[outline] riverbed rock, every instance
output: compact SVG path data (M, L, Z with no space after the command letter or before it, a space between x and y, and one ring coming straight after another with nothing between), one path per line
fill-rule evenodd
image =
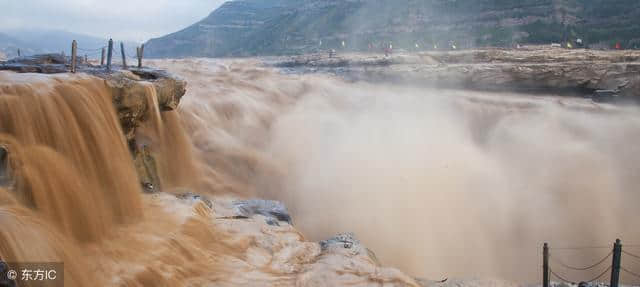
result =
M286 207L282 202L270 200L254 199L249 200L244 200L236 201L233 203L236 214L236 216L242 216L250 218L256 215L261 215L266 217L266 222L270 225L278 226L282 221L292 225L291 217Z
M176 197L182 200L188 201L194 203L199 201L200 202L204 203L205 205L211 209L213 209L213 202L207 196L199 194L194 193L190 191L186 191L183 193L177 194Z
M0 145L0 187L9 185L10 181L9 172L8 151L7 147Z

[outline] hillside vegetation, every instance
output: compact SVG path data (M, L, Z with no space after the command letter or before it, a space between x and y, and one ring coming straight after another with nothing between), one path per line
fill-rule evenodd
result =
M323 51L331 49L364 51L390 45L396 48L409 50L460 48L486 46L511 46L517 44L538 44L556 42L572 42L582 38L586 45L597 47L610 47L619 42L626 48L640 47L640 1L632 0L370 0L273 0L269 1L249 0L239 0L225 3L203 20L181 31L149 41L146 46L147 55L154 57L219 56L243 56L293 54Z

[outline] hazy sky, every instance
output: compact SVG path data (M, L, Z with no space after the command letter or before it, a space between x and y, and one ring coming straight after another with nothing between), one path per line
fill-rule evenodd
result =
M101 37L110 37L141 42L153 37L161 36L181 29L203 18L226 0L0 0L0 30L7 29L35 28L40 29L58 29Z

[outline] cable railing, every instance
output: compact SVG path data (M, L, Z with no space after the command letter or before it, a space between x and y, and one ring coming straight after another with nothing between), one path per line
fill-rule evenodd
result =
M612 270L612 266L607 267L607 268L594 278L589 280L585 280L573 281L565 278L557 273L552 269L550 268L549 270L552 275L558 279L565 283L574 284L579 284L579 282L593 283L594 282L600 279L601 279L608 273Z
M74 40L72 43L71 70L72 74L76 72L78 55L78 51L84 52L84 58L88 61L88 56L95 57L100 56L100 66L110 70L115 59L114 54L113 40L111 38L106 46L94 48L88 48L78 47L78 43ZM120 44L120 49L122 69L128 69L129 65L127 65L127 59L137 60L137 67L142 69L142 60L144 52L144 44L139 47L136 47L136 55L135 57L127 55L123 41Z
M601 280L608 274L610 274L610 280L609 284L603 286L615 287L619 287L620 283L620 273L626 274L636 279L640 279L640 273L622 265L622 259L623 255L633 259L640 263L640 255L624 250L620 240L616 240L613 246L592 246L570 247L550 248L546 242L543 248L543 287L550 287L550 277L553 277L563 283L575 285L586 283L602 282ZM599 259L590 264L584 266L568 264L551 254L551 251L574 250L576 251L606 249L611 249L608 253ZM587 280L573 280L567 276L567 272L559 272L557 268L562 268L571 272L588 272L598 274ZM596 268L604 264L611 257L611 265L607 266L600 271L595 272ZM634 244L624 246L631 248L640 247L640 245Z
M576 267L566 264L552 256L550 256L550 259L554 262L561 266L571 270L582 271L584 271L592 269L600 265L606 261L609 257L613 255L613 251L611 251L604 257L600 260L596 262L591 265L583 267Z

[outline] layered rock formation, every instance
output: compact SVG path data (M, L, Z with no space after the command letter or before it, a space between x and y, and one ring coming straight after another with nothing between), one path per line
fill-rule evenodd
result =
M451 52L427 52L411 54L399 54L391 57L369 54L346 54L331 58L325 55L302 56L276 61L275 65L282 68L305 72L314 72L321 71L334 73L352 80L381 81L418 84L436 87L484 90L504 90L530 92L548 92L584 96L588 96L597 90L618 90L620 95L635 98L640 96L640 52L630 51L609 52L589 50L544 49L532 48L516 50L474 50Z
M280 0L259 1L255 0L228 1L204 19L185 29L166 36L150 40L146 45L145 54L152 57L207 57L296 54L335 49L349 51L379 50L387 46L406 50L449 49L453 47L510 46L520 43L560 43L575 42L580 38L583 44L596 47L611 47L618 41L626 48L637 48L640 44L640 27L636 20L640 15L640 2L629 0L590 0L586 1L566 0L487 1L469 0L431 0L427 1L393 0L364 1L360 0L306 0L302 1Z

